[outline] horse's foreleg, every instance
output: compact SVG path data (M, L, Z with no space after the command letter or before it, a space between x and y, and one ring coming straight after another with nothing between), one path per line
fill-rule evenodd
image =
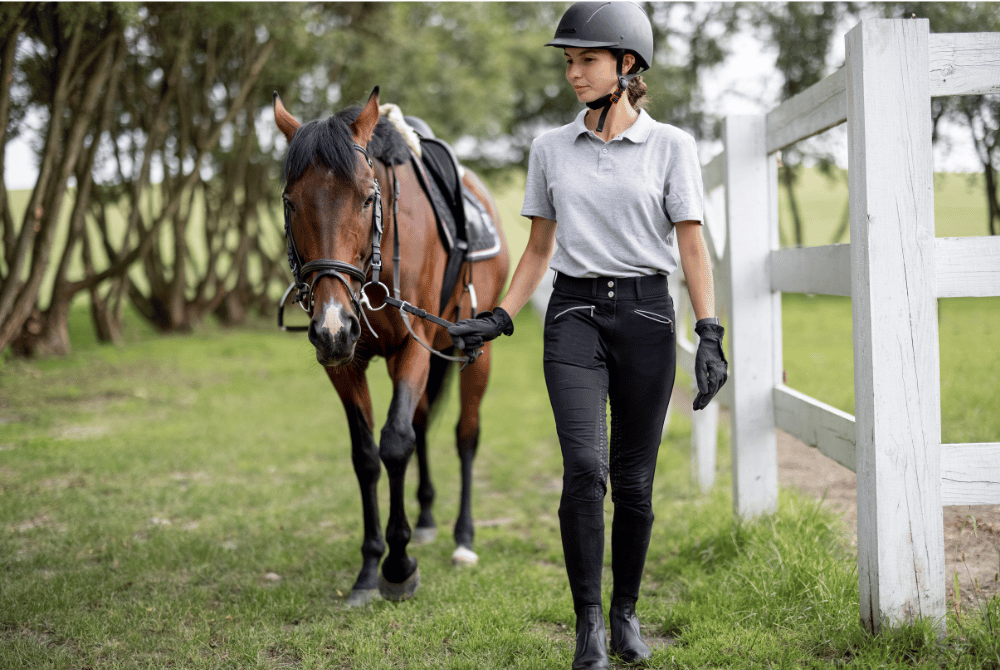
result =
M456 429L456 443L460 462L461 478L461 495L459 513L455 524L454 533L456 548L452 556L453 563L457 565L472 565L478 562L478 557L472 549L474 536L474 524L472 516L472 500L473 464L478 447L480 428L480 417L479 410L489 377L491 357L491 345L488 345L474 364L468 366L461 374L460 387L461 406L459 420Z
M394 390L387 421L381 432L379 454L388 474L390 495L390 511L385 535L389 550L382 567L379 589L383 597L390 600L403 600L411 596L419 585L419 573L416 559L407 555L406 548L412 534L405 511L404 491L406 470L415 447L416 436L412 425L416 407L426 385L429 367L429 354L422 350L415 352L416 344L400 354L400 360L389 360L390 374L394 381Z
M374 422L368 388L363 372L359 374L352 371L348 373L331 373L330 376L344 404L352 445L352 461L359 484L363 511L364 537L361 549L363 564L347 602L350 607L368 603L378 592L378 566L386 547L381 532L377 490L381 469L378 448L373 436Z
M417 406L413 423L416 437L416 452L419 475L417 493L417 499L420 505L420 512L413 536L414 543L419 544L433 541L437 533L437 528L432 509L435 498L435 490L431 478L426 439L431 413L439 400L447 379L447 375L453 364L443 359L432 357L430 361L430 369L425 392Z

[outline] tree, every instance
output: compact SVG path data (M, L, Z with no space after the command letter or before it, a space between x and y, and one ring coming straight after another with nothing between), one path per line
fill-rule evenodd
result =
M93 154L92 149L100 134L95 131L95 124L100 122L103 92L112 76L118 55L124 27L114 6L93 4L65 5L44 3L12 9L5 5L3 24L9 28L4 37L4 55L16 52L18 44L24 43L31 54L21 61L21 72L25 79L29 96L23 100L12 100L6 86L2 92L3 126L6 132L10 117L9 107L17 107L22 111L33 104L48 116L48 125L40 155L39 177L21 221L16 229L7 205L6 187L3 192L4 263L0 277L0 350L15 342L28 353L46 329L37 305L43 277L51 260L55 234L60 225L62 204L68 193L70 178L79 174ZM6 59L3 68L6 81L12 79L15 59Z
M763 3L750 7L750 21L777 50L776 67L783 78L780 100L786 100L802 92L832 72L828 62L831 44L846 16L857 13L857 6L853 3ZM820 167L828 176L832 174L833 161L830 157L814 152L803 146L792 146L782 151L779 179L786 192L793 223L793 237L795 246L803 246L803 223L795 194L795 186L801 174L805 156L818 160Z
M932 106L935 129L940 118L949 118L967 127L983 169L984 181L984 193L987 203L987 229L990 235L1000 234L1000 201L998 197L998 170L1000 166L1000 95L972 95L935 98ZM929 19L931 33L993 32L1000 31L1000 13L994 3L970 2L951 2L947 3L888 3L884 9L887 16L919 17Z
M580 107L564 80L561 50L544 47L568 3L311 3L307 4L27 3L0 5L1 77L14 84L0 90L0 118L6 143L29 113L46 121L39 153L40 177L24 214L9 209L5 190L0 191L3 255L0 267L0 351L12 344L21 355L58 354L69 350L68 317L75 297L87 293L98 338L112 342L120 338L123 308L128 304L161 330L186 330L213 313L227 323L238 323L253 309L267 310L287 273L277 192L284 142L266 121L274 89L303 118L324 117L353 102L364 101L374 85L381 85L384 99L429 122L439 135L456 144L472 167L482 170L524 164L530 143L540 130L569 121ZM735 28L739 12L731 5L689 3L647 4L659 45L650 83L652 115L707 138L715 133L715 120L706 115L698 87L701 72L725 58L726 40ZM43 276L52 280L51 292L42 293Z

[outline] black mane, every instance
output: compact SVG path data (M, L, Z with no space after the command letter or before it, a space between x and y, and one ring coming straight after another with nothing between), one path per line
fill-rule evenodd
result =
M287 185L296 182L309 167L315 164L332 170L341 179L353 179L357 158L349 126L357 118L362 108L354 105L324 120L315 120L302 124L295 133L289 146L283 169L283 178ZM371 142L367 148L373 157L387 165L397 165L407 162L410 157L410 151L403 137L386 117L380 117Z

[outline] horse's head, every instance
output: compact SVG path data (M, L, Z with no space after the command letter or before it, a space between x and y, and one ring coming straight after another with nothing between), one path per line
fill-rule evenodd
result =
M339 116L301 124L286 111L276 94L274 98L275 122L287 139L289 146L284 167L285 188L283 194L290 261L297 280L309 291L302 303L311 314L308 335L321 365L332 367L348 364L353 358L356 344L362 333L358 301L372 247L373 219L378 202L378 188L373 163L363 148L370 142L379 118L378 87L351 124Z

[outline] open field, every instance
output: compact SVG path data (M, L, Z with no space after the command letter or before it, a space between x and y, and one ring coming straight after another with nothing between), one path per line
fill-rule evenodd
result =
M557 518L561 464L541 372L541 328L528 310L517 318L517 335L498 344L476 472L477 568L456 571L448 561L459 492L453 441L457 394L451 392L430 437L440 533L436 542L416 549L424 582L413 601L347 610L343 603L360 563L361 511L342 410L304 337L278 333L270 322L231 332L206 325L187 337L157 337L135 317L128 320L127 343L118 349L97 346L82 309L73 313L73 355L48 362L0 361L0 668L564 668L573 652L573 612L564 573ZM785 489L777 514L756 525L739 525L732 516L729 445L723 429L718 455L719 483L704 496L689 482L689 421L683 410L675 413L660 453L654 503L657 518L639 612L655 650L654 667L731 668L1000 668L1000 598L964 600L958 616L950 612L947 638L939 640L923 625L872 639L859 629L854 551L843 519L815 500ZM940 301L943 425L945 442L996 440L1000 434L998 389L1000 306L996 298ZM850 304L846 299L788 295L783 298L787 383L846 411L853 411ZM517 215L521 197L516 179L499 197L515 259L527 240L527 223ZM377 419L385 417L390 392L382 365L374 364L371 377ZM807 243L826 243L841 210L828 207L827 231L807 232ZM939 214L938 235L964 234L946 227ZM833 196L818 185L812 201ZM967 234L983 234L981 218Z
M517 334L497 347L475 479L478 567L456 571L449 563L459 484L452 437L457 393L451 392L431 435L440 534L434 543L416 548L424 583L414 600L347 611L343 602L359 566L361 519L343 414L304 337L275 332L270 324L238 331L204 329L191 336L152 338L135 328L130 343L118 349L83 345L63 360L4 363L0 381L0 667L11 668L568 668L572 655L573 612L563 570L556 512L560 488L560 459L541 375L541 325L527 311L517 318ZM963 609L960 624L951 615L948 638L940 642L923 626L873 639L859 628L854 554L839 518L815 501L784 490L777 515L744 527L731 517L728 440L719 445L720 482L709 495L698 494L689 480L689 420L677 411L661 449L653 504L657 518L639 610L655 650L655 667L986 667L999 652L1000 600L992 599L989 619ZM390 390L380 365L372 366L375 416L384 418Z

